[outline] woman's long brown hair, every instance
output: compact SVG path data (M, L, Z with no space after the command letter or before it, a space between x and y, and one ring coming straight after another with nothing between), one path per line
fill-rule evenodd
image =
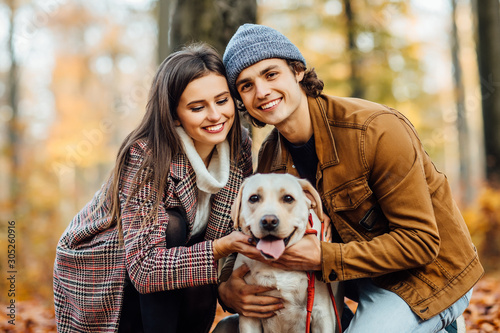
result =
M161 63L153 80L149 95L145 114L139 126L126 137L119 150L113 172L108 182L109 186L106 195L110 203L110 225L116 221L121 236L122 232L120 197L120 186L124 167L129 157L129 149L139 140L144 139L151 150L151 154L144 157L144 162L137 174L136 178L144 175L142 182L133 189L125 204L148 182L152 181L155 189L149 193L158 192L152 209L148 216L147 220L156 219L158 211L167 182L170 171L170 165L174 157L182 151L181 141L175 130L174 122L177 118L177 108L180 97L188 84L196 79L212 73L226 77L226 72L219 54L209 45L202 43L197 43L186 47L170 55ZM241 128L238 114L235 108L235 120L228 134L232 163L236 163L240 153L241 141Z

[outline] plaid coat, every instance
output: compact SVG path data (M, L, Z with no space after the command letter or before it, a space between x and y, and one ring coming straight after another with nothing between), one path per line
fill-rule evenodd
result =
M212 240L219 238L231 232L233 227L229 211L243 179L252 173L251 141L245 130L241 156L238 165L231 164L229 181L213 198L204 241L189 247L166 248L165 235L169 219L166 209L178 207L185 212L191 230L195 218L197 203L196 176L186 156L180 153L172 162L165 192L163 193L157 221L142 227L141 222L148 214L158 193L154 193L154 188L150 182L130 200L129 204L125 206L126 199L132 188L132 182L140 167L145 155L150 153L146 141L138 141L130 148L128 161L124 166L124 176L120 179L121 211L124 234L121 246L116 222L109 227L109 202L100 202L106 190L106 184L96 193L94 197L73 219L58 242L54 270L54 299L58 332L117 332L123 297L124 283L127 271L136 289L141 293L146 293L217 283L217 266L213 256Z

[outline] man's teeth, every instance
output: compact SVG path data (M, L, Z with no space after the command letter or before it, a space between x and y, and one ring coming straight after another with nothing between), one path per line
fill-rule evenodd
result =
M261 106L261 109L265 110L266 109L270 108L276 105L281 101L279 100L275 100L273 101L268 103Z
M214 132L212 131L217 131L221 129L222 129L223 125L224 124L217 124L219 125L210 126L206 127L206 130L209 131Z

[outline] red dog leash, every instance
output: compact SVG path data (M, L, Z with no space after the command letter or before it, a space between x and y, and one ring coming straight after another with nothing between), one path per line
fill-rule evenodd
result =
M307 275L308 279L307 296L307 304L306 311L307 309L306 326L306 333L310 333L310 329L312 312L314 302L315 290L315 277L314 272L308 270ZM341 321L336 304L335 298L330 284L331 283L327 283L328 290L332 301L340 333L342 333ZM312 234L317 235L317 231L312 228L314 224L313 223L312 214L309 214L308 222L310 227L309 229L306 229L305 234ZM320 240L323 241L324 229L324 224L321 220L321 231Z

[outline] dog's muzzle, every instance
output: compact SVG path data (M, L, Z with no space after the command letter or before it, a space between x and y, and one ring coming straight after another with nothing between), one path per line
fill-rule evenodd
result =
M261 218L260 223L261 226L264 230L271 231L277 228L279 224L279 220L277 216L275 215L265 215Z
M289 242L291 238L294 234L297 229L294 229L292 233L287 237L282 239L271 235L268 235L260 239L256 237L252 232L252 236L257 243L256 247L266 259L273 260L277 259L281 256Z

